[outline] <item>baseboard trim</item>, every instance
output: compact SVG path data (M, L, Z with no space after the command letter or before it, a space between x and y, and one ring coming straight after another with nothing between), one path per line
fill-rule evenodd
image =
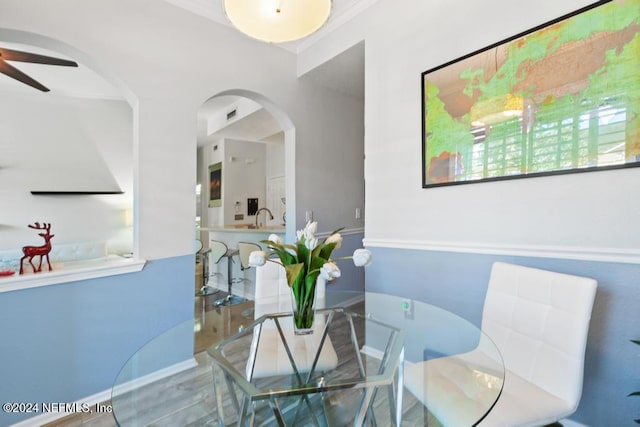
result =
M410 240L364 238L365 247L372 247L449 252L484 254L565 259L636 264L640 264L640 249L603 248L566 246L490 244L475 242L416 241Z
M144 376L118 385L113 387L113 393L116 394L126 393L160 380L167 377L198 366L196 359L192 357L184 361L158 370Z
M93 412L97 405L111 400L112 392L124 393L149 384L167 377L195 367L199 364L193 357L184 361L156 371L134 380L127 382L115 387L78 400L66 406L70 408L78 408L89 407ZM32 417L11 425L11 427L29 427L38 426L53 422L61 418L78 413L76 412L63 411L51 412ZM111 404L107 407L111 410Z
M35 416L11 425L11 427L26 427L41 426L55 421L66 416L75 414L78 412L59 411L61 412L50 412ZM70 407L82 408L84 405L88 405L93 412L97 405L110 400L111 396L111 390L109 389L81 399L68 405Z

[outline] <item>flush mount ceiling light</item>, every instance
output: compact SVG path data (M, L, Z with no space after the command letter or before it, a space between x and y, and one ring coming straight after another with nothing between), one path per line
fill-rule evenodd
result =
M331 12L332 0L224 0L224 6L226 15L233 25L240 31L251 37L265 42L278 43L293 41L308 36L323 26L326 22Z

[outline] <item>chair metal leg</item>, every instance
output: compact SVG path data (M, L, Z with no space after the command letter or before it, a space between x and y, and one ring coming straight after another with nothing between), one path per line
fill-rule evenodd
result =
M226 306L235 304L246 301L246 299L238 296L234 296L232 292L232 285L234 282L232 276L232 267L233 257L228 255L227 260L227 277L228 291L227 295L223 298L219 299L214 302L214 306Z
M196 291L195 296L207 296L216 294L222 291L213 286L209 285L210 280L215 277L223 277L222 273L215 272L211 273L209 268L208 255L207 258L207 262L204 262L202 267L203 271L202 278L203 285L200 289Z
M222 291L218 289L208 285L203 285L200 289L196 294L196 296L205 296L214 295Z

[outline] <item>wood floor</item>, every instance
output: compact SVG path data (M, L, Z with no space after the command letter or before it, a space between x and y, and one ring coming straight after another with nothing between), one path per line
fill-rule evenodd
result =
M221 294L195 298L195 309L196 327L194 349L194 357L199 365L162 380L157 385L151 384L135 393L144 394L143 398L137 397L137 401L143 401L145 406L132 408L130 415L119 407L118 418L122 425L153 426L198 426L217 425L214 396L211 384L211 359L203 350L215 342L237 331L239 325L251 323L253 305L251 301L224 307L215 307L214 302ZM117 425L112 414L82 414L69 416L45 425L45 427L76 427L80 426L111 427ZM437 422L429 417L423 406L405 391L403 405L403 426L438 426ZM352 390L336 394L320 401L322 405L338 408L358 404L359 395ZM374 403L374 412L384 414L377 418L378 426L386 426L390 424L385 399L377 399ZM329 426L348 426L350 421L334 418L328 420ZM266 418L262 425L269 426L273 425L273 421ZM135 424L129 422L128 416L135 414ZM363 310L363 304L353 308ZM264 411L269 414L269 407ZM231 405L228 398L226 404ZM103 404L108 406L110 401ZM341 344L334 341L334 345Z

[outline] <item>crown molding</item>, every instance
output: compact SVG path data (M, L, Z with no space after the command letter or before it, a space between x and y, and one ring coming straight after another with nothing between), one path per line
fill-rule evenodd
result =
M332 14L327 23L321 29L296 43L296 48L295 53L300 53L309 48L317 42L328 35L335 30L363 12L380 0L356 0L349 3L343 8L340 10L332 11Z

